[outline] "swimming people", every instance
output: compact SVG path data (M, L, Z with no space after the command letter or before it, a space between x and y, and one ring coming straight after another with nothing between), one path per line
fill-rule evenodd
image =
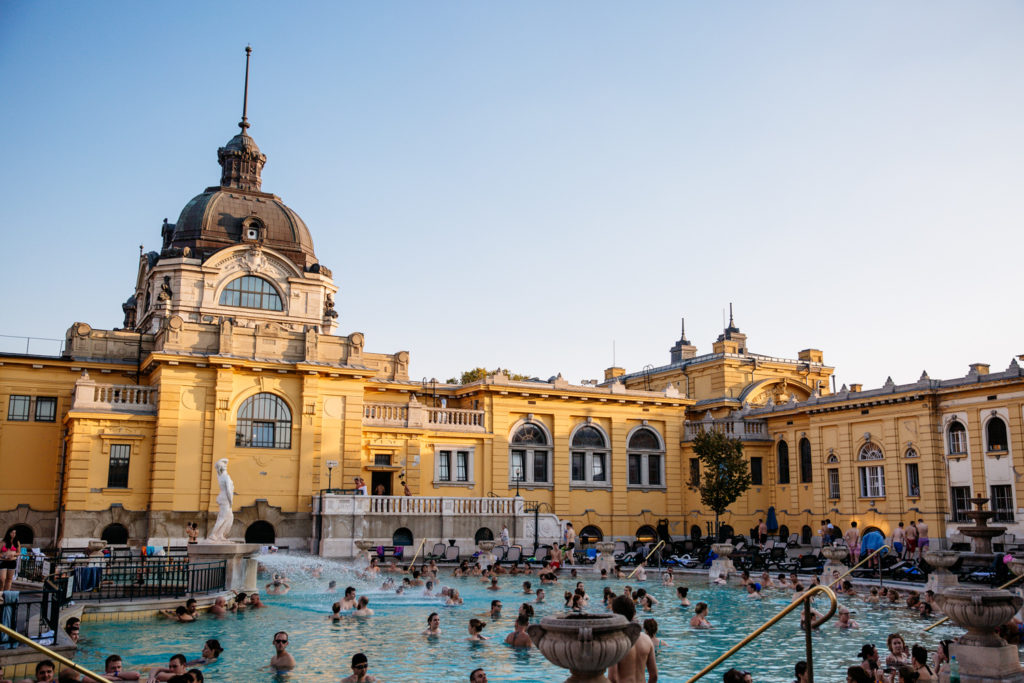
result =
M285 650L289 641L288 634L282 630L274 634L273 641L275 652L270 661L270 667L276 671L289 670L295 668L296 662L293 656Z
M351 668L353 672L350 676L342 679L341 683L376 683L376 678L368 673L368 661L367 656L361 652L353 655L351 662Z
M657 666L655 658L655 646L646 632L641 632L638 638L623 659L608 669L608 679L614 683L643 683L647 680L652 681L657 681ZM612 601L612 611L626 618L631 623L635 615L635 606L631 600L624 596L619 596ZM645 675L645 669L649 674L649 680Z
M374 612L372 609L368 608L369 598L364 595L359 598L356 609L352 612L352 616L359 617L366 617L373 616Z
M529 618L522 614L517 617L515 624L514 630L506 636L505 643L516 648L527 648L532 647L533 643L529 635L527 634L526 629L529 624Z
M482 635L482 631L485 627L486 623L476 618L470 618L468 625L469 636L468 640L473 641L484 641L490 639L487 637Z
M694 609L694 615L690 621L690 626L699 629L708 629L713 628L712 624L708 621L707 617L709 612L707 603L703 602L699 602Z
M427 628L422 633L422 635L431 636L435 636L440 635L441 631L440 624L440 619L438 613L432 611L427 618Z

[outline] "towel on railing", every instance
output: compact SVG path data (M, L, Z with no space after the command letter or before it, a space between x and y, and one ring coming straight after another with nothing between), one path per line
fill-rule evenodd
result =
M90 591L99 586L102 576L102 567L77 567L74 572L75 586L76 590L85 592Z
M3 592L3 599L4 603L0 612L0 621L5 627L16 630L16 610L20 595L19 591L9 590ZM7 648L12 648L17 646L17 642L12 640L5 634L0 634L0 647Z

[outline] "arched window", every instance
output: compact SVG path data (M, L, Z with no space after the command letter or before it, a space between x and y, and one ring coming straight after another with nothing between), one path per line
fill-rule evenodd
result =
M947 431L947 435L948 455L967 455L967 438L966 427L958 420L954 419L950 424Z
M571 440L570 466L571 484L577 486L610 486L610 475L608 470L609 458L609 451L606 436L600 429L592 425L586 424L577 428L573 434Z
M264 545L270 545L274 544L276 537L276 531L272 524L262 520L258 520L249 525L246 529L244 537L246 543L250 543Z
M806 438L801 438L799 445L800 469L800 478L802 483L808 483L812 481L812 458L810 441Z
M509 459L509 479L511 487L515 487L517 482L521 485L537 485L549 488L552 480L550 439L546 431L539 423L525 422L516 429L510 438Z
M587 544L599 542L603 540L603 533L601 529L594 525L587 525L579 533L578 537L583 544Z
M860 498L885 498L884 465L870 465L858 467L860 484ZM861 446L858 455L858 461L879 461L884 459L884 455L878 445L869 441Z
M664 468L665 464L665 450L662 439L653 428L646 426L635 429L629 437L627 445L628 487L664 488L665 484Z
M105 527L101 535L101 540L105 541L110 545L123 545L128 543L129 533L126 527L118 523L113 523Z
M474 543L478 544L482 541L493 541L494 539L493 531L487 527L480 527L476 532L474 536Z
M787 442L783 440L778 443L777 448L778 480L779 484L790 484L789 454Z
M1008 444L1006 423L999 416L993 416L986 424L985 429L987 452L1000 452L1004 453L1008 451Z
M392 545L397 546L411 546L414 542L414 538L412 532L408 528L402 527L393 532Z
M238 410L236 430L236 446L247 448L272 448L287 449L291 447L291 415L287 404L278 396L268 393L259 393L244 400Z
M283 311L282 299L273 285L265 279L251 275L245 275L234 280L228 284L222 292L219 301L220 305L276 311Z
M658 540L657 532L655 528L649 525L644 525L637 529L636 534L637 540L643 543L652 543Z

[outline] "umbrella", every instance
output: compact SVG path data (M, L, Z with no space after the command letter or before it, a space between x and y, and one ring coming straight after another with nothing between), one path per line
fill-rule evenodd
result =
M774 506L768 507L766 523L767 527L769 533L776 532L779 527Z

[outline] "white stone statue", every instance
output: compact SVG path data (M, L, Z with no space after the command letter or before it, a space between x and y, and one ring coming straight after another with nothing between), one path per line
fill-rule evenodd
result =
M222 458L216 462L216 470L218 474L218 482L220 490L217 500L219 507L218 515L213 528L207 537L207 541L221 543L228 542L227 536L231 530L234 519L232 509L234 490L233 483L227 470L228 458Z

